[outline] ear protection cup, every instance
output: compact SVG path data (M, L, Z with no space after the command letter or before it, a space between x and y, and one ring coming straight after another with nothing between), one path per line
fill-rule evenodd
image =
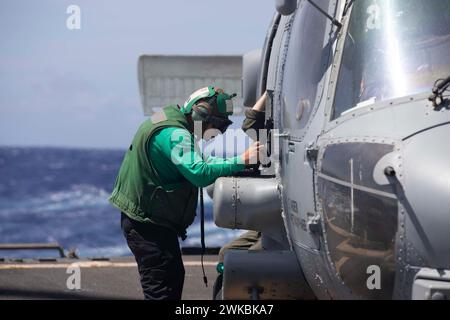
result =
M193 121L199 121L209 123L213 125L213 127L219 130L224 134L225 131L232 122L227 118L219 117L212 114L212 108L210 104L206 102L200 102L192 107L192 111L191 116Z

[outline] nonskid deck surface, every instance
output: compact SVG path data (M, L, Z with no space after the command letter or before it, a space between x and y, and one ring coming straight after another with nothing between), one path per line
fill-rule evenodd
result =
M64 258L53 260L8 260L0 261L0 299L143 299L136 262L133 257L124 257L122 258L100 259L70 259ZM199 255L184 255L183 257L186 273L182 300L209 300L212 296L212 287L216 277L216 269L217 255L211 255L204 256L205 271L208 278L208 288L204 284ZM77 284L73 277L77 271L78 267L80 271L80 289L71 288Z

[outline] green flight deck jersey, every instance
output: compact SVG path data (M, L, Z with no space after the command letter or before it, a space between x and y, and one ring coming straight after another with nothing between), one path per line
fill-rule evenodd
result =
M203 159L196 143L189 124L184 114L175 106L167 106L161 112L154 115L143 123L138 130L131 145L124 158L112 193L109 199L111 203L132 219L144 223L153 223L167 227L175 231L180 237L185 238L187 227L194 221L198 197L198 187L204 187L214 182L218 177L231 175L244 169L245 165L240 157L224 158L210 157Z

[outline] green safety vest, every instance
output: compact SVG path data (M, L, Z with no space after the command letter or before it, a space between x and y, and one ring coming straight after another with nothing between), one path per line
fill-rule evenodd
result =
M198 196L198 189L186 179L170 186L163 186L153 165L149 155L150 148L149 144L152 137L157 131L167 127L177 127L189 130L189 124L186 118L176 106L167 106L160 112L155 114L141 125L133 139L132 143L124 158L115 183L114 189L109 199L112 204L132 219L144 223L152 223L167 227L173 230L185 240L187 227L195 220Z

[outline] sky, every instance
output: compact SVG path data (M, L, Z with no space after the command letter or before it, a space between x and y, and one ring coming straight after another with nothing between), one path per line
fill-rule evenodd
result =
M127 147L138 126L144 119L140 102L137 78L137 59L142 54L242 54L262 46L267 28L275 10L274 0L177 0L165 1L143 0L41 0L37 1L21 0L1 0L0 8L0 145L19 146L44 146L121 149ZM81 10L80 29L67 29L67 21L70 16L66 11L70 5L77 5Z

